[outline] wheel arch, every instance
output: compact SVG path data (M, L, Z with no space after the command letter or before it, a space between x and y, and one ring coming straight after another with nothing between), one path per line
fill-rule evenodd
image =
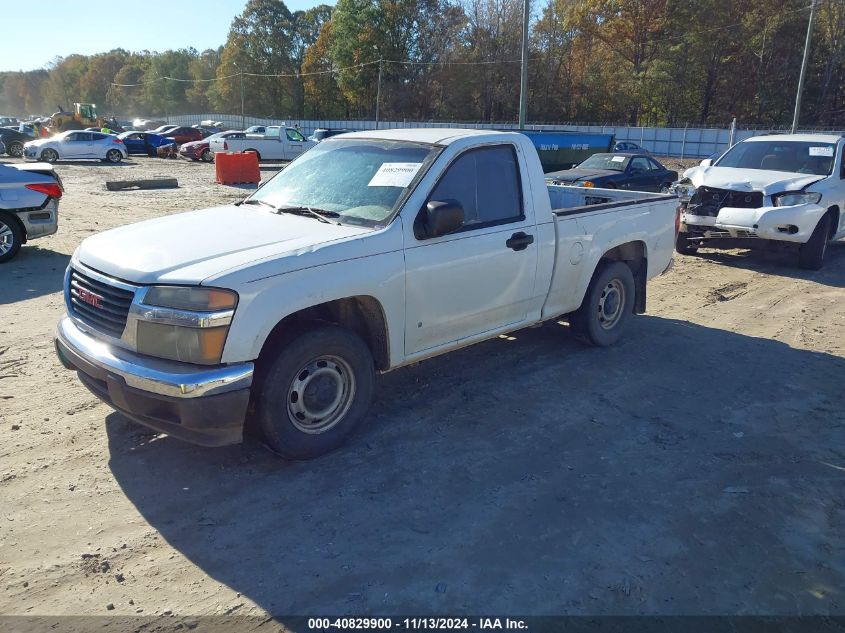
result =
M384 371L390 367L389 345L387 321L383 307L377 299L368 295L358 295L329 301L311 306L285 316L272 329L264 341L259 356L259 362L284 342L289 333L307 323L329 323L344 327L354 332L364 340L372 353L376 369Z
M646 308L646 291L648 275L648 256L646 243L641 240L633 240L615 246L604 253L601 257L593 273L593 277L605 262L616 261L624 262L631 270L635 279L636 293L634 305L634 312L638 314L644 313Z
M826 214L830 214L832 220L829 232L828 238L831 240L838 231L840 220L840 209L838 205L832 205L827 209Z

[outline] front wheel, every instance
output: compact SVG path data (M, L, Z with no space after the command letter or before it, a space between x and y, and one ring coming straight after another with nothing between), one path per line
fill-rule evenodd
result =
M364 341L351 331L332 325L317 325L299 331L288 338L269 365L258 392L256 411L258 424L271 448L283 456L292 459L309 459L338 448L346 440L367 412L373 395L375 378L373 356Z
M46 162L50 163L54 163L58 160L59 156L55 150L51 149L46 149L41 152L40 159Z
M616 342L621 338L625 326L633 311L636 290L632 271L625 262L613 261L598 269L590 283L581 306L570 318L570 325L576 337L584 343L599 346L607 346Z
M212 162L214 157L214 156L210 149L207 149L202 152L201 156L201 160L205 162Z
M823 266L831 225L831 214L826 214L820 220L816 226L808 241L800 247L799 256L799 267L810 270L820 270Z
M19 224L0 212L0 263L4 263L12 259L18 252L23 242L23 235Z
M23 143L16 141L10 144L7 149L8 154L13 157L22 157L24 152L24 148Z
M110 149L106 154L106 161L112 163L118 163L122 161L123 155L119 150L115 149Z
M679 254L692 255L696 253L699 247L698 243L693 241L692 234L682 231L677 234L675 241L675 249Z

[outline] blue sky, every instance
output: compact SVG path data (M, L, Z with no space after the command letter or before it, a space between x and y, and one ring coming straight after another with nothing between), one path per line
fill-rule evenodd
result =
M66 56L74 53L91 54L122 48L132 51L148 50L154 51L192 47L201 50L224 45L232 19L243 11L247 0L144 0L140 2L120 0L87 0L80 2L73 0L53 0L43 3L10 2L2 0L3 35L0 39L0 71L32 70L43 67L58 56ZM319 4L335 4L334 0L285 0L290 11L306 9Z

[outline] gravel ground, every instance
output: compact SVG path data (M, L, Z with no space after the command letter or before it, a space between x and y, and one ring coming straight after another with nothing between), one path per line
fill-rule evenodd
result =
M845 247L835 244L821 273L799 271L791 253L702 250L698 257L677 256L673 270L649 284L649 312L633 320L625 340L610 349L583 348L558 323L523 331L382 376L369 421L345 449L308 463L284 463L254 440L226 449L202 449L151 433L100 404L55 358L51 336L62 310L61 277L72 252L86 236L121 224L239 199L248 189L215 185L212 165L137 157L120 166L80 162L57 166L66 186L59 233L25 246L16 260L0 268L0 588L0 615L172 615L174 619L213 614L278 615L457 613L562 614L845 614L845 413ZM176 176L181 186L175 190L107 192L104 180Z

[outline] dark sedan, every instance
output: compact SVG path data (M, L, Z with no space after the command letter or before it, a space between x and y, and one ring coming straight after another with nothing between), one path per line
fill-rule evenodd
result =
M677 172L667 169L652 157L641 154L613 153L600 153L592 156L574 168L545 174L547 183L600 188L614 188L638 191L649 191L667 193L671 184L679 179Z
M19 157L23 157L23 148L25 143L35 138L19 131L7 128L0 128L0 138L4 143L6 147L6 151L10 156Z
M159 146L170 144L172 140L151 132L133 131L129 131L117 135L123 142L129 154L140 154L154 157L157 155L156 151Z

